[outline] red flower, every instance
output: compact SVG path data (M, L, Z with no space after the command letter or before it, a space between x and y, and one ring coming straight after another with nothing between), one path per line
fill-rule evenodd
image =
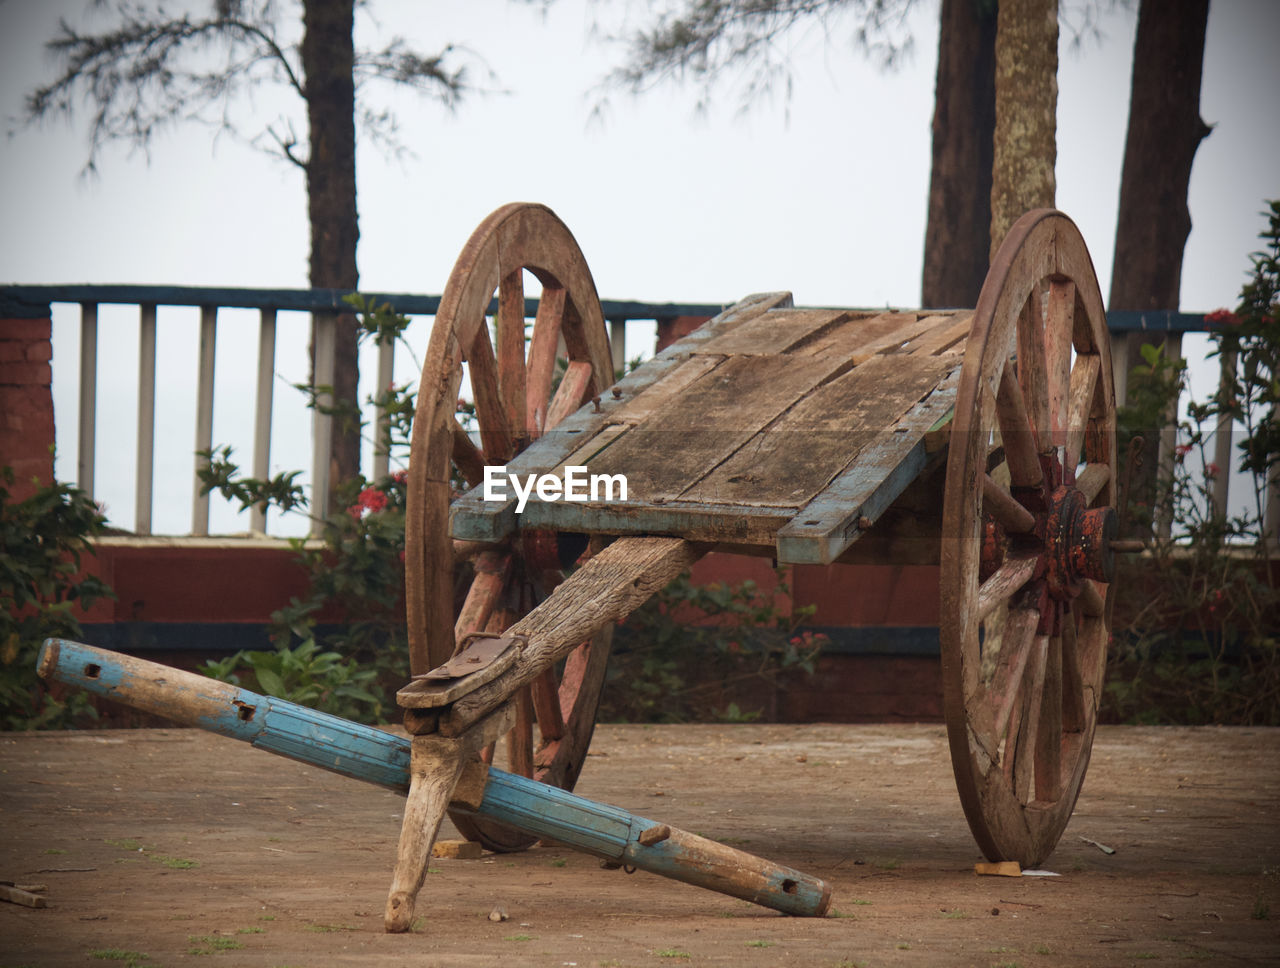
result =
M407 479L407 470L400 470L395 472L392 476L393 482L400 484L406 483Z
M1178 444L1175 449L1176 457L1180 460L1186 456L1192 449L1191 444Z
M1217 477L1220 472L1220 466L1213 462L1210 462L1205 465L1205 473L1206 477L1212 479Z
M1238 316L1234 313L1224 308L1213 311L1205 316L1205 322L1210 325L1233 326L1238 325L1240 321Z
M360 519L366 512L379 512L387 506L387 494L375 487L365 487L360 493L355 504L346 509L353 518Z

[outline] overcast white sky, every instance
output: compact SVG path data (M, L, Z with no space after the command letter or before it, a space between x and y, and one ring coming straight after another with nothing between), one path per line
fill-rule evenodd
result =
M816 30L794 42L792 95L740 114L732 87L706 117L694 116L696 92L667 88L638 99L615 92L604 122L591 121L592 88L622 53L591 38L594 19L617 25L628 4L559 0L548 9L502 0L423 4L399 0L375 0L358 38L370 43L398 32L426 52L450 42L477 52L494 72L496 93L471 99L453 115L434 103L400 94L393 99L412 156L395 162L364 146L358 155L361 286L367 290L440 293L461 244L486 213L510 200L541 201L554 208L579 238L603 298L729 303L751 292L789 288L800 305L918 306L936 56L936 2L923 0L910 22L915 54L899 68L885 73L852 46L849 24L826 39ZM0 198L8 227L0 246L0 279L24 283L92 282L289 288L306 286L307 234L303 181L298 171L224 137L214 146L204 128L179 128L155 142L149 158L109 148L96 179L83 179L86 127L55 124L0 140ZM1182 309L1201 311L1235 303L1266 199L1280 196L1280 127L1274 123L1280 76L1273 43L1280 34L1280 5L1268 0L1213 0L1208 31L1200 113L1215 129L1197 153L1189 195L1193 224L1183 268ZM1120 8L1103 16L1101 39L1070 50L1065 30L1059 79L1058 206L1081 224L1105 294L1109 284L1136 12ZM188 529L196 331L191 315L161 311L158 437L173 448L157 455L157 532ZM104 312L100 338L108 361L99 382L99 494L120 526L132 525L137 353L136 311ZM87 0L0 0L0 106L6 119L19 114L22 93L54 72L41 47L62 17L87 28ZM250 447L254 322L227 313L220 342L214 441L232 443L247 461ZM55 318L55 390L60 478L74 478L76 325L73 309ZM287 387L277 388L273 470L304 467L309 457ZM305 321L283 319L277 369L290 381L305 377ZM264 89L242 117L266 121L287 99ZM215 511L215 530L247 527L228 513ZM396 376L413 376L407 359Z

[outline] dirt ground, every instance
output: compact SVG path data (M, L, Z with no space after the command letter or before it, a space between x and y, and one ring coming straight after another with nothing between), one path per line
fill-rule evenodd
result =
M578 792L814 873L834 883L833 917L795 919L651 875L604 871L593 858L546 845L521 854L435 861L419 902L416 933L386 936L381 921L404 801L394 794L191 729L0 735L0 880L47 885L47 909L0 903L0 965L457 966L504 964L561 966L760 965L842 966L1139 965L1204 961L1226 965L1280 965L1280 730L1102 727L1082 799L1056 853L1044 866L1060 877L978 877L972 868L978 857L953 788L943 729L937 726L742 726L601 726ZM487 917L499 904L511 919L496 924ZM1109 856L1083 837L1115 848Z

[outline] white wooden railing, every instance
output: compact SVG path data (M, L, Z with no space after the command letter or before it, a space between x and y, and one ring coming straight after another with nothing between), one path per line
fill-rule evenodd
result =
M277 318L279 312L303 312L311 314L314 351L313 387L333 384L336 314L351 311L342 301L345 290L264 290L112 285L4 286L0 295L10 302L34 307L79 308L79 345L76 485L94 497L96 480L99 403L100 345L99 306L111 305L137 306L138 334L137 434L133 532L141 536L152 535L156 449L157 307L199 307L194 452L208 451L213 447L214 383L220 309L256 310L258 314L252 457L249 473L260 480L270 477L274 394L277 366ZM717 305L682 305L608 301L601 304L609 327L615 369L625 367L628 323L668 320L683 316L713 316L724 307ZM317 510L329 506L330 417L313 409L311 431L310 506ZM440 297L414 294L366 294L410 317L423 345ZM199 477L193 474L190 536L209 535L210 495L202 495ZM396 363L396 346L391 342L378 347L375 385L385 389L392 381ZM388 455L375 450L371 469L374 480L388 474ZM265 534L267 517L257 508L251 511L250 530ZM529 299L525 312L530 319L536 315L536 302ZM312 532L318 531L322 523L313 517Z
M117 341L113 333L99 333L99 306L137 306L138 333L137 430L133 533L151 535L155 494L158 307L197 307L199 312L193 451L209 451L213 445L214 381L220 310L257 311L257 353L252 365L246 348L242 367L255 366L251 476L262 479L270 477L274 390L277 373L277 325L279 313L310 313L315 344L313 386L333 385L336 313L348 311L342 290L260 290L106 285L0 286L0 300L35 307L79 310L78 427L75 484L93 496L98 462L100 340ZM1128 365L1124 336L1135 331L1163 334L1168 356L1182 357L1184 333L1200 341L1198 356L1203 356L1203 333L1209 329L1202 314L1118 312L1107 316L1112 331L1117 397L1123 402ZM715 315L723 307L716 304L683 305L604 301L602 306L609 325L615 369L623 369L629 322ZM313 409L310 448L310 505L317 510L329 504L329 417ZM409 330L423 347L440 297L414 294L371 294L414 320ZM1218 424L1213 460L1223 470L1212 483L1215 513L1225 516L1230 504L1230 468L1234 462L1232 427L1224 420ZM190 535L207 537L210 527L210 495L201 495L199 477L192 475ZM1148 447L1167 470L1175 457L1177 415L1173 413L1158 434L1158 448ZM1280 529L1280 467L1272 476L1265 515L1267 533L1274 540ZM396 346L380 346L375 361L377 388L391 384L396 365ZM388 473L388 456L374 449L371 475L376 480ZM251 510L250 530L265 534L268 520L261 510ZM536 314L536 301L528 300L525 313L531 318ZM121 407L112 401L110 419L118 420ZM1202 400L1213 387L1203 388L1197 395ZM1236 361L1222 359L1223 372ZM117 352L107 356L119 367ZM322 525L313 517L313 534ZM651 334L646 350L652 352ZM1159 524L1167 532L1168 520Z

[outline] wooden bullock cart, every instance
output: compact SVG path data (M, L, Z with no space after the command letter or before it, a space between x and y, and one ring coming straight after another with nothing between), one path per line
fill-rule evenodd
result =
M495 850L517 850L548 834L624 864L640 864L797 913L821 914L830 899L825 884L658 824L617 816L578 797L561 827L544 825L561 808L546 787L572 790L586 757L605 674L612 626L711 549L766 556L782 564L870 560L939 562L944 711L961 803L977 844L988 858L1037 865L1052 851L1069 819L1088 765L1105 669L1116 501L1115 403L1105 315L1091 261L1075 224L1055 210L1032 211L1017 222L998 251L975 310L875 311L793 308L789 293L749 296L615 384L609 344L592 276L569 230L546 207L516 203L495 211L472 235L448 280L427 351L413 431L406 528L406 585L412 680L397 694L411 738L408 799L386 918L387 930L407 931L438 827L447 810L463 834ZM342 723L268 729L268 700L130 667L105 674L103 661L62 644L68 680L174 715L180 689L188 720L390 786L404 781L407 751ZM627 479L627 494L571 502L549 487L540 498L485 500L486 466L527 479L530 474L564 477L566 467ZM535 322L526 333L524 274L542 284ZM457 404L465 377L474 401L476 427L459 424ZM487 767L501 739L511 774ZM513 807L511 773L533 780ZM42 674L57 675L58 643L42 659ZM388 780L376 764L383 756L396 762ZM276 713L310 725L307 710Z
M473 233L449 279L427 352L414 427L407 513L407 594L413 681L397 695L414 735L462 736L493 710L515 707L507 754L512 771L570 789L584 763L604 676L611 626L712 548L768 556L783 564L852 560L860 550L941 564L941 638L945 712L960 801L978 845L990 859L1037 864L1051 852L1072 812L1089 760L1104 672L1116 504L1115 402L1105 314L1090 257L1075 224L1056 210L1032 211L1017 222L998 251L975 310L878 312L793 308L789 293L749 296L615 384L605 326L589 270L569 230L544 206L515 204L497 210ZM569 465L628 479L627 500L567 501L485 501L482 484L486 464L520 475L560 473ZM528 839L509 829L457 817L463 832L494 849L516 849ZM474 398L480 446L455 418L464 370ZM543 286L535 321L526 340L524 273ZM472 577L460 612L455 605L455 582L464 566ZM415 881L403 843L398 886ZM564 580L564 568L586 544L585 563ZM498 299L492 334L485 313L496 290ZM568 363L555 382L557 344ZM472 490L454 499L459 476Z

